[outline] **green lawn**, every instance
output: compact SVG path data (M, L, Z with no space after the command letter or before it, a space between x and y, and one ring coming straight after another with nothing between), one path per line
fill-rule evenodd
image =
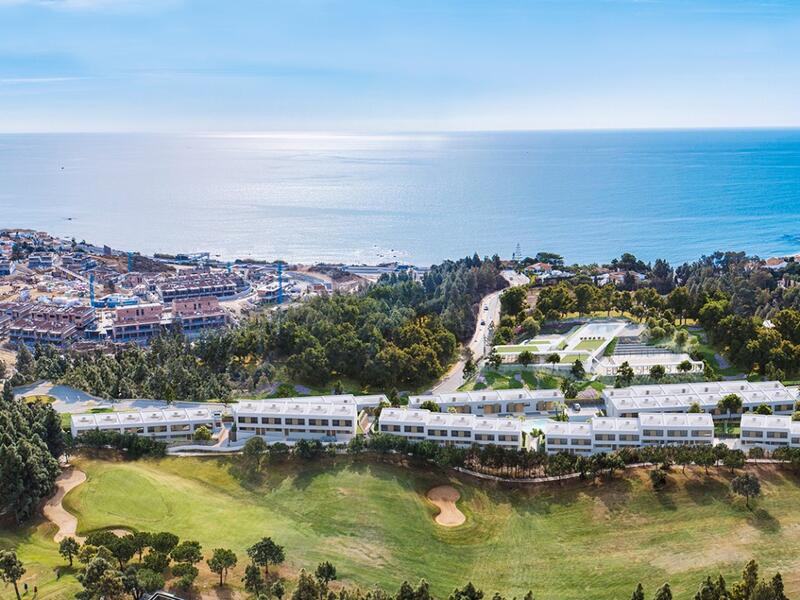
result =
M579 351L582 350L591 352L601 347L605 342L605 340L583 340L577 344L574 349Z
M426 472L339 457L336 463L290 464L270 469L263 482L245 486L235 478L235 458L175 458L156 461L120 462L83 459L74 461L88 473L88 481L67 496L65 506L79 516L79 531L119 526L151 530L170 530L182 537L199 540L205 549L230 546L239 556L239 565L228 581L238 586L245 560L244 549L261 536L269 535L286 546L287 575L331 559L343 581L367 587L375 583L394 589L404 579L428 578L437 597L445 596L456 586L471 580L490 594L497 590L518 598L531 587L537 597L557 600L581 597L600 600L626 598L640 580L650 598L655 588L668 579L677 598L691 598L704 575L721 571L730 583L750 557L759 560L764 574L780 568L790 597L800 592L800 486L795 476L765 467L759 469L764 495L750 512L728 493L729 476L725 470L706 478L702 470L689 471L686 477L674 468L666 491L654 492L644 471L593 486L580 483L549 488L511 489L476 483L437 471ZM77 587L73 576L65 575L56 583L53 570L60 562L45 526L14 533L0 529L0 547L16 546L31 575L29 585L39 584L39 598L70 598ZM434 508L423 498L427 488L446 482L457 486L463 495L458 507L467 515L467 524L448 530L433 524Z
M533 352L537 352L539 350L538 346L530 344L522 344L520 345L503 345L495 346L495 350L500 354L509 353L517 353L525 351Z

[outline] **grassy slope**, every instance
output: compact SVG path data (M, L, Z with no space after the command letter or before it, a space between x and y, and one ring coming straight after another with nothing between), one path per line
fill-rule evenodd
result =
M668 579L679 597L690 597L703 575L721 570L727 578L735 577L745 560L755 556L767 570L781 569L790 595L800 592L800 539L794 534L800 526L800 486L793 476L761 469L765 494L753 514L729 497L727 474L706 479L700 470L685 477L675 470L666 493L654 494L643 473L601 485L528 490L508 490L471 484L441 473L426 473L380 464L354 464L343 458L335 465L310 465L298 470L292 464L271 469L264 482L247 488L234 477L229 459L197 459L127 462L77 460L90 479L67 496L66 507L79 515L80 531L121 525L143 529L173 531L182 537L198 539L207 551L216 546L230 546L240 555L240 564L230 581L240 580L245 546L266 534L285 544L291 571L331 559L344 579L367 586L376 583L393 588L404 579L428 578L439 596L470 579L487 589L518 596L531 587L538 597L559 598L590 597L600 599L626 597L640 579L650 592ZM15 535L0 530L0 546L17 545L29 571L36 572L41 598L70 597L71 576L62 577L57 588L46 580L60 561L44 526ZM431 521L435 510L422 497L429 487L449 480L462 491L461 510L469 517L466 526L443 530Z

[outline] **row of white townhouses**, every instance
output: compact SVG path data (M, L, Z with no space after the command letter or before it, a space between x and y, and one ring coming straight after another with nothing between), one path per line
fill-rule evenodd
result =
M327 397L299 398L261 401L242 401L233 406L234 419L237 440L243 440L253 436L260 436L268 442L308 440L315 439L326 442L346 443L357 434L359 409L357 403L352 397L331 396Z
M485 390L434 395L415 396L409 397L408 408L418 408L427 401L434 401L442 412L452 412L474 414L479 416L502 415L530 415L557 410L565 400L563 393L558 389L539 390L517 389Z
M586 422L558 422L547 426L545 433L546 452L550 454L565 452L582 455L588 455L603 452L612 452L626 447L635 448L646 446L713 444L714 434L713 420L709 414L660 413L642 415L637 418L596 417Z
M461 447L468 447L474 444L481 445L493 445L521 449L528 449L531 441L524 431L523 422L513 418L481 417L471 414L433 412L426 410L407 408L384 408L380 414L379 431L384 434L403 437L413 442L430 441L443 445L451 445Z
M740 432L740 440L742 448L746 450L753 447L760 447L768 450L772 450L778 447L785 446L796 448L800 447L800 421L793 421L790 416L746 414L741 417Z
M792 414L798 395L777 381L761 382L740 381L730 381L631 386L627 388L607 388L602 393L607 415L611 417L635 417L649 413L665 413L688 412L692 404L698 404L703 412L711 414L714 419L724 419L728 417L727 412L718 409L718 402L727 395L736 394L742 399L743 408L737 414L751 412L763 404L770 407L775 414Z
M71 421L71 432L73 437L77 437L83 433L94 430L113 431L124 434L129 433L166 440L190 440L197 428L204 427L212 431L221 427L221 416L219 411L201 407L201 408L132 411L73 415Z

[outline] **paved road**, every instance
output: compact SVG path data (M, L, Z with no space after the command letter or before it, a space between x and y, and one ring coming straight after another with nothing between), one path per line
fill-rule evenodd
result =
M498 326L500 316L500 306L499 297L503 290L488 295L483 298L479 312L475 333L467 346L473 353L474 360L478 362L487 355L491 349L489 342L490 325ZM438 394L455 392L464 382L463 377L464 359L459 359L442 379L432 388L432 392ZM512 287L526 284L530 281L527 276L521 275L513 271L504 271L502 274Z

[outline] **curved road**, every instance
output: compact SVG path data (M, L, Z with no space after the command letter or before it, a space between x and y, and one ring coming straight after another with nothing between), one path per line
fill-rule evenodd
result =
M504 289L485 296L482 300L476 324L476 329L467 347L471 350L475 361L479 362L487 355L492 346L488 345L490 325L498 326L500 316L500 305L499 298ZM431 390L433 394L439 394L455 392L464 382L463 378L464 358L457 361L446 374ZM529 277L511 271L503 271L502 275L509 283L511 288L529 283ZM488 310L483 309L488 306Z

